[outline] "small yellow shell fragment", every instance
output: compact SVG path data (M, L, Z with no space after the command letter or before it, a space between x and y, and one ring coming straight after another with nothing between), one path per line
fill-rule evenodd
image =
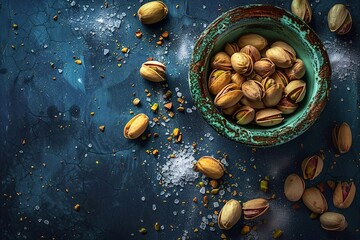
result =
M76 59L75 62L77 65L81 65L82 63L83 62L79 59Z

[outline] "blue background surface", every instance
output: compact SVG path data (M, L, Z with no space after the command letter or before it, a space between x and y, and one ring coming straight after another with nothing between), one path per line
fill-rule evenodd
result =
M324 187L330 210L346 215L349 225L345 232L335 233L323 231L318 220L309 219L310 212L300 201L298 210L283 196L283 182L287 175L294 172L300 174L300 163L306 157L324 150L325 158L324 169L320 176L305 185L314 186L328 180L354 181L360 188L359 82L360 20L358 12L360 1L351 1L348 6L353 18L353 26L350 33L344 36L336 36L327 28L327 12L336 1L312 0L313 19L310 25L320 37L328 51L333 71L330 98L322 115L309 130L295 140L277 147L255 150L226 139L214 131L194 108L188 87L187 76L192 49L196 40L207 25L223 12L235 7L251 3L267 3L290 10L290 1L164 1L170 10L167 18L153 26L142 25L134 15L142 3L135 1L109 1L109 7L105 9L103 1L76 1L74 6L68 0L0 0L1 31L0 38L0 102L0 176L1 180L0 217L1 239L175 239L183 237L193 239L219 239L222 233L233 239L270 239L273 230L278 228L284 231L282 239L360 239L360 197L358 193L351 207L342 211L333 207L331 189ZM189 151L195 160L204 155L212 155L220 159L226 153L229 173L234 177L225 176L221 188L225 190L225 195L209 196L209 208L204 208L197 183L207 180L199 178L182 186L166 186L162 184L161 169L170 159L169 154ZM231 198L244 201L257 197L270 198L274 193L277 198L270 202L270 212L256 221L241 220L232 230L223 232L216 225L214 231L207 225L205 230L199 229L203 219L222 207L215 208L212 203ZM148 128L147 133L158 133L160 137L131 141L123 137L123 127L132 116L129 111L147 113L151 119L167 113L163 106L163 94L168 90L172 90L175 116L167 122ZM331 141L331 131L335 124L346 121L353 129L353 146L348 153L337 157ZM167 64L167 85L149 83L139 76L139 67L150 57ZM184 137L181 143L168 142L167 138L175 127L179 127ZM259 191L259 181L266 176L270 177L268 194ZM177 91L185 97L184 113L178 112ZM171 36L160 46L155 45L158 38L165 29ZM244 224L257 227L246 236L239 234ZM159 113L153 113L149 107L157 101L160 105ZM142 104L136 108L131 102L134 97L140 98ZM153 226L155 221L165 228L157 233ZM134 37L138 28L144 33L141 39ZM159 149L158 157L145 152ZM141 227L148 229L146 236L138 232ZM104 134L98 130L99 125L106 125ZM83 65L75 65L74 58L82 60ZM75 203L82 207L79 212L73 210ZM148 100L144 89L148 89L152 95ZM123 46L131 50L126 54L121 52ZM195 153L192 148L192 143L197 143ZM192 201L195 196L199 199L197 204ZM53 20L53 15L58 15L58 21ZM109 53L104 56L104 49L109 49ZM14 22L19 27L12 29Z

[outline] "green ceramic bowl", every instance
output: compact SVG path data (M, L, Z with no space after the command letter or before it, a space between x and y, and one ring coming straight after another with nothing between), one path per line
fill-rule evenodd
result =
M217 132L230 139L250 146L261 147L273 146L288 142L306 131L317 119L325 106L329 92L330 86L331 69L328 56L322 42L310 27L299 18L285 10L277 7L265 5L249 5L230 10L219 17L208 26L201 35L195 45L189 71L189 82L191 94L195 101L197 108L205 119ZM296 112L290 115L285 115L285 119L281 124L271 127L263 127L252 124L243 126L238 125L232 120L225 117L213 103L214 97L208 92L207 80L211 72L210 61L213 55L223 49L227 42L236 42L240 36L247 33L257 33L267 38L269 42L280 40L287 42L296 50L298 58L302 59L305 64L307 72L303 79L307 84L307 93Z

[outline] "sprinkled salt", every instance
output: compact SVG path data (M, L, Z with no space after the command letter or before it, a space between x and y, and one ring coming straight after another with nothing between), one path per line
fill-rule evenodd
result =
M187 108L186 111L188 113L192 113L192 109L191 108Z
M145 201L145 196L142 196L141 199L141 201Z
M205 187L201 187L203 188L200 188L200 192L201 194L205 194Z
M182 95L182 93L181 92L177 92L177 97L181 97Z
M214 208L218 208L219 207L219 203L218 202L214 202L213 204Z
M175 89L176 93L177 92L180 90L177 86Z
M104 55L106 55L111 51L108 49L104 49L103 52Z
M199 227L201 228L199 229L205 230L206 228L206 224L203 222L202 222Z
M92 148L92 144L90 142L88 145L89 148Z
M214 232L215 231L215 227L210 227L210 229L209 227L210 231Z
M72 6L70 7L74 7L76 4L75 0L74 2L73 0L70 5Z
M173 211L173 215L176 216L177 215L177 211Z
M222 196L226 193L225 192L222 188L219 192L219 195Z
M43 220L44 224L48 225L49 224L49 220L44 220L44 222Z
M174 202L176 204L180 203L179 202L179 199L175 199Z
M152 205L152 210L155 211L156 211L157 208L155 204Z

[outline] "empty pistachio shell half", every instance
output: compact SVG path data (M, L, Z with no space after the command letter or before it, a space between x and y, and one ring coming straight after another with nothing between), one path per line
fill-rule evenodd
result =
M144 63L143 63L141 68L140 69L140 75L145 79L149 81L156 82L160 82L165 81L166 70L166 66L160 62L156 61L148 61Z
M232 228L239 220L241 216L242 212L242 209L241 204L236 200L232 199L226 202L226 203L221 210L218 217L218 225L220 229L228 230Z
M240 52L242 52L248 55L252 58L253 62L255 62L259 60L260 60L261 56L259 50L255 47L251 45L247 45L242 48L241 48Z
M168 13L168 9L166 5L161 1L153 1L143 4L138 10L138 17L141 22L145 24L151 24L156 23L160 21L165 18Z
M280 100L280 101L276 106L276 108L280 110L284 114L290 114L294 112L298 108L298 104L296 103L294 103L287 98L285 97Z
M194 167L194 170L202 173L206 176L212 179L219 179L224 175L225 169L222 163L218 160L213 157L209 156L202 156L197 162Z
M251 74L253 70L253 62L250 56L246 54L241 52L236 52L238 53L234 53L231 57L231 63L232 67L237 73L242 74L246 76Z
M244 96L250 100L251 101L261 101L261 100L265 95L265 90L263 86L260 82L253 80L247 80L249 81L245 81L242 85L242 89Z
M296 103L298 103L302 101L306 93L306 84L304 81L300 80L293 80L288 83L284 90L285 96L289 98Z
M249 106L243 106L239 108L235 111L233 117L236 121L236 123L240 125L244 125L248 124L253 121L253 120L255 117L255 110Z
M339 181L334 191L333 196L333 203L335 207L340 208L347 208L350 206L354 199L356 191L356 187L354 183L352 182L348 183Z
M247 45L251 45L258 49L260 51L266 47L268 43L266 39L260 35L256 34L248 34L241 36L238 41L238 44L241 49Z
M290 174L286 179L284 185L284 193L286 197L289 201L291 201L295 202L301 199L302 196L305 189L305 185L304 181L301 177L296 174Z
M227 108L232 106L239 102L243 95L243 94L241 90L239 90L239 86L233 83L229 83L231 84L226 85L216 96L214 100L214 104L219 107L222 108Z
M235 53L240 51L240 48L237 43L226 43L224 50L229 56L231 56Z
M211 63L211 67L214 69L228 70L232 70L231 61L230 57L227 53L223 52L217 52L212 59Z
M305 190L302 196L302 199L304 203L307 207L310 210L315 213L320 214L326 211L327 211L328 207L326 200L322 193L321 194L320 190L314 187L310 187L312 188L305 189Z
M294 61L295 61L295 58L292 53L281 47L276 46L269 48L266 52L266 57L270 59L277 67L282 68L288 68L292 66Z
M266 199L260 198L256 198L243 203L243 208L244 219L247 220L251 220L256 218L264 214L268 211L269 207L269 203Z
M267 108L261 110L256 113L255 120L256 123L261 126L273 126L278 124L282 122L284 119L281 114L282 113L280 110L271 108Z
M352 143L352 134L350 126L345 122L344 122L340 125L336 125L333 129L332 133L332 137L333 143L335 147L339 153L345 153L349 151L351 147Z
M345 34L349 32L352 26L352 20L350 12L348 10L345 5L341 4L335 4L330 10L328 14L328 25L331 32L334 32L340 35L341 35Z
M303 178L312 180L318 176L321 172L323 168L324 163L324 159L323 156L314 155L304 159L302 162L301 167L303 174Z
M293 0L291 6L291 11L296 15L307 23L311 23L310 22L312 18L312 10L308 1L306 0Z
M124 137L130 139L135 139L142 135L143 134L147 127L149 122L149 120L148 116L142 113L140 113L132 118L125 126L124 129Z
M230 71L220 70L216 70L216 69L211 72L208 83L209 88L209 92L214 95L218 94L226 85L230 83L231 79L231 73Z
M326 230L333 231L343 231L348 225L347 220L346 222L345 216L339 213L333 212L324 212L320 217L320 219L321 227Z

